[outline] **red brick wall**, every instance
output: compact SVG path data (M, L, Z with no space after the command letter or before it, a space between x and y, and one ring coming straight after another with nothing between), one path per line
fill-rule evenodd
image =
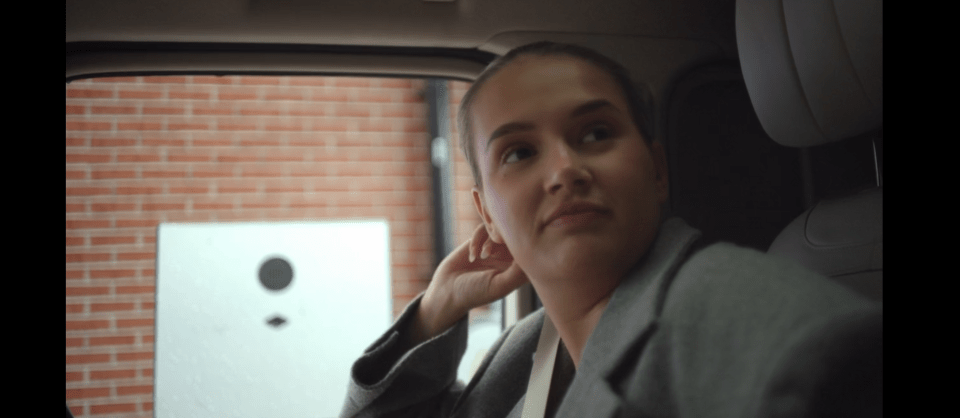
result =
M101 416L152 417L156 226L160 222L279 221L381 217L389 220L394 308L396 314L428 284L433 269L432 204L426 105L420 95L424 82L420 80L328 77L181 76L112 78L76 81L66 86L66 399L77 417ZM478 221L469 192L473 179L458 147L453 147L455 172L456 234L459 242L467 238ZM456 106L468 85L461 82L450 82L450 125L455 129Z

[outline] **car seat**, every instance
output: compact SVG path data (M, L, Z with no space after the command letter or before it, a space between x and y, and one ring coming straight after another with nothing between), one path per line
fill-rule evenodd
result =
M823 200L815 204L786 226L769 247L767 253L790 258L806 267L843 283L870 298L882 302L882 166L876 158L877 145L882 144L882 106L882 0L737 0L736 25L738 51L748 92L762 126L771 138L784 146L807 147L868 136L873 138L877 177L876 186L860 192Z

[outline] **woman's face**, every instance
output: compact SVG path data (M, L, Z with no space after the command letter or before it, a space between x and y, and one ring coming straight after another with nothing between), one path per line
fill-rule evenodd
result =
M474 189L474 200L493 240L506 245L520 266L531 279L577 275L615 275L618 281L647 251L659 227L660 205L669 197L665 158L658 143L649 148L632 121L626 99L614 79L599 68L574 57L520 57L493 76L478 93L471 109L478 167L482 177L483 189Z

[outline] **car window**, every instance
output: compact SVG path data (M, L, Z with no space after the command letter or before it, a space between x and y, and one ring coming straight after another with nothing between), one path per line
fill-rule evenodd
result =
M337 220L385 220L389 233L389 310L395 318L411 299L426 288L435 267L431 159L432 139L427 126L428 108L424 93L428 80L395 78L275 76L136 76L76 80L66 85L66 357L67 403L76 416L152 416L153 407L157 290L157 229L164 224L323 222ZM441 83L448 91L450 190L454 244L465 241L479 221L469 194L473 178L456 142L455 107L470 84L459 81ZM501 331L498 305L471 312L470 346L461 367L461 378L467 380L484 349ZM348 321L332 312L329 320Z

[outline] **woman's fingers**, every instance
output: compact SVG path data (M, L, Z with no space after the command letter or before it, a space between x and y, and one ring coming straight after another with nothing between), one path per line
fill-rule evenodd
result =
M469 250L468 259L472 264L478 257L480 252L480 246L484 244L488 239L486 229L482 223L476 227L469 244L468 249Z
M490 254L492 249L493 242L488 238L489 239L486 239L481 248L480 254L480 258L482 259L486 259Z

